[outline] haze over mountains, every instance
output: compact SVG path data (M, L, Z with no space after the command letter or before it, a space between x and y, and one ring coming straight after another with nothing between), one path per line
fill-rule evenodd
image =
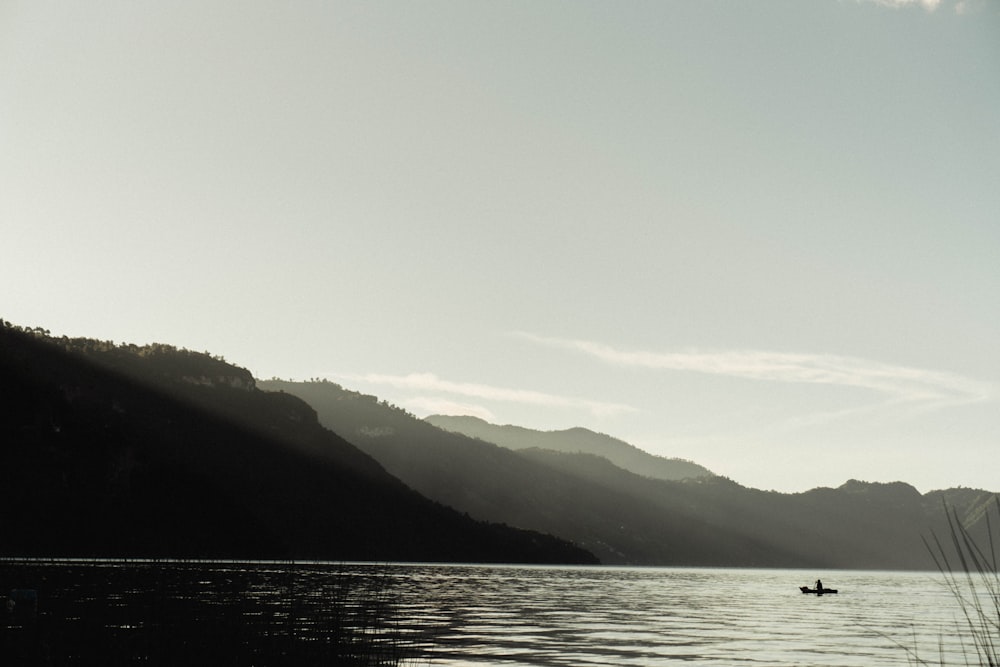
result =
M715 475L693 462L652 456L612 437L579 428L547 433L466 418L437 416L423 420L374 397L327 382L263 381L218 357L162 345L139 346L78 338L59 338L4 323L0 330L0 497L1 553L9 555L142 556L537 562L680 565L884 568L932 568L921 537L945 530L944 502L978 536L988 530L982 515L995 494L968 488L921 494L905 483L873 484L856 481L797 494L759 491Z
M795 495L749 489L725 478L708 475L679 480L658 479L616 466L604 456L573 451L572 434L582 435L580 450L602 443L611 457L631 449L623 442L581 429L552 434L517 428L498 427L462 418L421 420L373 396L351 391L331 382L292 382L272 380L260 383L263 388L296 394L315 408L321 421L382 463L387 470L428 497L476 517L554 534L579 544L610 564L746 566L773 567L920 568L933 567L920 537L945 530L943 502L953 505L977 534L986 530L982 512L993 494L978 490L956 489L924 494L906 483L872 484L851 480L836 489L822 488ZM496 436L522 448L515 450L455 432L440 432L430 421L464 426L485 437ZM560 442L569 451L557 451L527 445Z

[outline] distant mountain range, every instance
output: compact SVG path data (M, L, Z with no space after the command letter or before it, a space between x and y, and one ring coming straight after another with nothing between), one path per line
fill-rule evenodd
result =
M424 421L379 399L326 382L263 381L220 358L159 344L139 346L78 338L59 338L0 322L0 555L517 562L886 569L933 568L923 537L948 534L945 506L980 540L989 536L985 510L997 501L994 492L956 488L922 495L905 483L878 484L850 481L839 487L789 495L746 488L690 462L653 456L614 438L578 428L548 433L440 415Z
M850 481L836 489L821 488L795 495L746 488L728 479L707 475L681 480L666 480L630 471L595 453L571 453L603 443L614 456L625 443L581 429L551 434L438 417L425 422L372 396L347 390L334 383L266 381L261 388L296 394L315 408L321 422L379 460L387 470L428 497L479 518L550 533L572 541L612 564L898 569L921 569L934 567L922 539L932 533L947 535L943 503L951 505L974 534L986 535L985 511L995 494L980 490L956 489L923 495L906 483L878 484ZM547 444L555 440L564 451L533 447L516 451L485 440L498 434L504 442ZM437 429L430 422L470 425L482 439ZM581 435L581 445L573 445L573 434Z
M40 330L26 330L0 322L0 555L18 556L247 558L565 563L596 563L593 555L565 541L531 531L477 521L422 496L385 471L376 461L318 423L315 411L293 395L261 391L249 371L210 356L164 345L138 346L85 339L54 338Z
M667 458L650 454L624 441L580 427L556 431L540 431L512 425L497 426L477 417L463 416L431 415L424 420L444 430L460 433L511 449L518 450L535 448L567 453L578 453L591 454L605 458L618 467L637 474L658 479L671 480L711 476L712 472L699 464L678 458Z

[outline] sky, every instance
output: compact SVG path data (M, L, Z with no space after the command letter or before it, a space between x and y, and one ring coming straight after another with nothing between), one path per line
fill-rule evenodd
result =
M550 430L581 426L620 438L653 453L693 460L746 486L790 492L860 480L909 482L922 491L960 486L1000 490L1000 75L1000 2L994 0L391 1L387 2L0 1L0 318L53 333L135 343L162 342L219 355L263 378L325 378L416 413L472 414L496 423Z

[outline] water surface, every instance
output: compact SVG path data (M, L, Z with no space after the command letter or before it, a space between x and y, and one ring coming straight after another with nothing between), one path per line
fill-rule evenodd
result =
M413 628L435 626L434 665L665 665L684 661L704 664L791 665L905 665L914 662L902 646L937 664L943 649L947 664L965 664L964 650L955 626L959 610L937 574L928 573L768 570L623 568L502 568L472 566L468 567L411 567L396 572L401 619L421 619ZM802 595L797 586L811 584L819 575L838 595Z
M619 665L665 665L686 662L707 665L815 665L871 667L916 664L915 655L933 664L965 665L964 629L955 601L936 573L723 569L499 566L467 565L283 563L6 563L0 569L2 587L38 589L37 613L7 613L0 649L28 664L220 664L247 665L318 664L389 664L493 667ZM838 595L801 595L797 586L810 584L818 577Z

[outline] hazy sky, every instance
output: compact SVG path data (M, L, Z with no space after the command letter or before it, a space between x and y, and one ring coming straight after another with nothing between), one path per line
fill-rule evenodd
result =
M465 413L541 429L587 426L663 455L690 458L745 485L789 491L858 480L911 482L923 491L959 485L1000 489L1000 2L996 0L779 0L411 2L30 2L0 2L0 318L65 334L141 343L159 341L222 355L263 378L327 378L388 400L415 413Z

